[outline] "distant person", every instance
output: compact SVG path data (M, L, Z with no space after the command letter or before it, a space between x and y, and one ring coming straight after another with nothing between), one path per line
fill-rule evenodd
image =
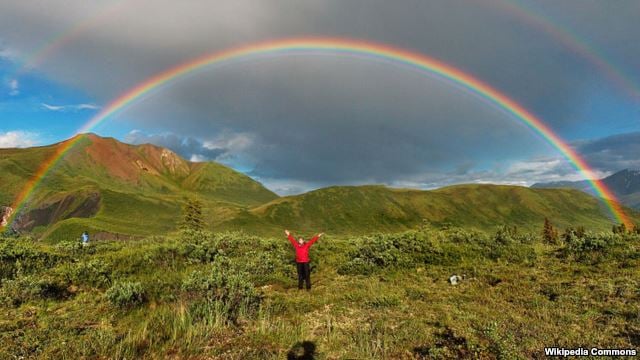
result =
M82 235L82 242L83 246L84 246L88 245L89 241L89 235L87 231L84 231Z
M289 230L285 230L285 233L288 239L294 247L296 254L296 259L298 279L298 288L300 291L303 287L303 282L306 282L306 290L311 290L309 259L309 249L318 239L324 235L324 233L320 233L307 242L300 236L297 241L291 234Z

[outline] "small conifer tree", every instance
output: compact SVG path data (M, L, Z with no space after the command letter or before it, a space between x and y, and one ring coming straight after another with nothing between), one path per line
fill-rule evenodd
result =
M186 203L183 208L184 217L181 225L181 229L186 230L194 230L198 231L203 230L204 226L204 221L203 217L202 204L199 200L195 199L188 199Z
M543 230L543 238L545 242L552 244L556 244L558 241L559 235L558 237L558 232L551 223L548 218L545 218Z

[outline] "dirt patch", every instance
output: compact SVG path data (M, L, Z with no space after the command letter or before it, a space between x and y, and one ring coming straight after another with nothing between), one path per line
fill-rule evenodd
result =
M135 147L127 144L117 142L115 139L109 139L97 137L90 137L91 144L85 149L92 163L102 166L107 172L111 176L130 182L137 182L143 172L157 175L158 171L142 160Z

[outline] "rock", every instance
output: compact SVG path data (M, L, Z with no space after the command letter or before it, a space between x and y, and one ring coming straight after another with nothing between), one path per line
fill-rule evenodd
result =
M462 279L464 278L458 275L452 275L448 280L451 285L457 285L460 281L464 280Z
M10 218L13 213L13 208L6 206L0 206L0 227L4 227L7 226Z

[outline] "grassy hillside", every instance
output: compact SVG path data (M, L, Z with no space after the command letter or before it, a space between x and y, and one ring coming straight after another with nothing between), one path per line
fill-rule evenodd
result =
M539 228L545 217L551 218L557 226L564 227L577 224L593 229L606 230L611 229L611 221L598 200L578 190L564 189L535 189L513 186L479 185L460 185L429 191L392 189L381 186L334 187L313 191L305 194L280 198L239 214L226 224L221 224L223 228L241 227L248 230L272 230L293 227L306 231L323 231L337 233L369 233L377 231L395 231L412 228L422 225L430 225L435 227L456 226L492 231L504 224L530 230Z

